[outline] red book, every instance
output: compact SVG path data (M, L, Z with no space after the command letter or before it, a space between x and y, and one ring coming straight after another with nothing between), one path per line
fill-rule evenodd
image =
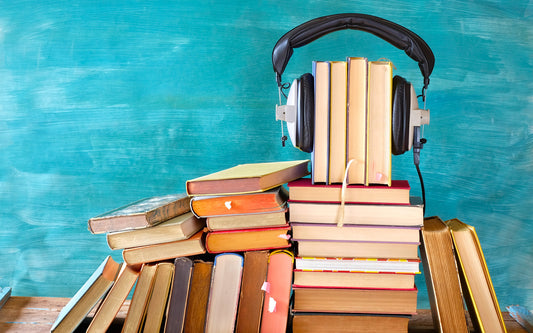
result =
M206 248L209 253L236 252L271 249L285 248L290 247L289 237L290 226L283 227L250 229L242 230L233 230L209 232L206 237Z

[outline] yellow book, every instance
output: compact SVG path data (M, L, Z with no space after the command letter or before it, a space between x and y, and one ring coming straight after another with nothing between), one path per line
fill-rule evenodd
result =
M347 61L334 61L330 63L331 67L330 96L330 114L329 147L329 183L343 183L346 164L346 139L347 117Z
M330 63L326 61L315 61L313 64L313 72L315 80L315 103L314 136L313 140L314 144L312 155L312 179L314 183L329 183L329 142L330 102Z
M451 219L446 222L451 232L456 254L463 293L473 324L477 331L482 332L507 332L487 266L477 234L474 227L464 223L457 219Z

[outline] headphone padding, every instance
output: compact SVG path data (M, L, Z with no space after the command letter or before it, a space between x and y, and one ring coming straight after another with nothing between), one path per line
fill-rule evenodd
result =
M314 78L312 74L306 73L301 76L299 84L300 91L299 96L299 115L300 115L298 127L298 132L297 137L299 149L305 152L309 153L313 151L314 125Z
M399 155L409 150L409 137L410 115L410 83L400 76L396 75L393 79L393 90L392 113L392 154Z

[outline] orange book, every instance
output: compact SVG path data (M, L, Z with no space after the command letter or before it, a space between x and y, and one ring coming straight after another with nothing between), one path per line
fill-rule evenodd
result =
M245 214L254 214L270 212L284 211L286 207L286 203L288 196L288 192L284 187L280 186L273 189L263 192L236 195L216 196L197 196L192 198L191 203L191 209L194 214L199 217L221 216Z
M284 250L279 250L271 253L269 258L267 278L265 287L266 291L264 301L261 325L261 333L286 332L289 308L290 294L292 282L292 275L294 256L290 251Z
M290 226L284 227L239 230L233 230L209 232L206 237L206 248L209 253L236 252L271 249L276 249L290 247L289 236Z

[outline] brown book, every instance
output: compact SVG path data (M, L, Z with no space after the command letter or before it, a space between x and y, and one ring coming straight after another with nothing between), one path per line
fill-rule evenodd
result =
M187 193L192 196L201 195L211 195L232 194L260 192L282 185L288 182L305 176L309 174L308 167L309 160L299 160L295 161L273 162L242 164L220 171L187 181L186 184Z
M287 190L282 186L262 192L242 194L232 195L196 196L191 199L191 209L194 214L199 217L220 216L246 214L256 214L260 213L284 211L286 209L286 205L288 194Z
M173 280L174 268L174 264L169 262L157 263L157 268L154 279L154 283L151 296L146 311L146 315L143 332L150 332L159 333L163 322L167 306L169 294Z
M367 174L366 185L373 184L391 185L391 162L392 100L392 64L387 61L370 61L368 69L368 102L367 137Z
M269 251L249 251L244 253L244 260L238 313L237 315L236 332L248 333L259 332L261 321L264 293L262 286L266 279L268 262Z
M205 333L218 332L233 332L235 326L240 290L242 276L243 262L243 256L233 253L224 253L216 256L214 262L206 318Z
M371 204L387 204L410 205L410 186L407 180L392 180L391 186L375 185L368 186L360 185L347 185L344 190L344 198L346 203ZM323 184L313 184L309 178L302 178L288 183L289 191L289 200L292 202L327 202L338 203L342 201L342 184L336 184L327 185Z
M330 99L330 63L326 61L313 61L313 73L315 80L315 103L314 136L313 141L314 145L312 153L312 179L314 183L329 183L329 155Z
M366 174L366 144L367 106L368 62L367 58L359 57L350 57L347 59L348 65L347 114L347 143L346 156L347 163L353 160L348 171L348 175L347 184L365 184Z
M122 333L135 333L140 331L145 317L146 310L152 291L154 279L157 267L156 263L143 265L136 285L134 291L122 329Z
M295 313L292 322L292 333L321 333L326 332L349 333L354 332L377 333L383 332L392 333L404 333L408 331L408 323L411 316L404 316L370 315L338 313Z
M185 318L184 332L193 333L203 333L205 324L206 313L209 296L213 262L205 262L201 260L195 260L193 271Z
M266 228L233 230L209 232L206 237L206 248L209 253L236 252L259 250L274 249L290 247L289 236L290 226L284 227Z
M115 282L99 307L90 324L86 332L105 332L109 328L127 297L135 283L139 274L140 267L135 267L124 265L122 267Z
M205 226L205 220L197 218L190 212L188 212L156 225L152 227L126 231L108 233L106 236L107 243L110 249L114 250L165 243L189 238L200 230Z
M59 313L57 318L51 328L51 332L71 332L75 330L91 310L102 298L106 294L113 284L122 265L113 260L112 256L108 256L99 266L85 283L63 308Z
M453 243L449 229L438 216L425 218L423 227L421 232L422 236L422 244L420 251L424 268L426 284L432 312L432 315L435 327L441 332L468 332L459 278L453 247Z
M185 316L193 267L193 261L187 257L182 257L174 259L174 276L166 315L165 332L182 332L184 327Z
M346 139L347 117L347 61L330 61L331 69L330 96L330 109L329 154L329 183L343 183L346 164Z
M302 240L294 238L293 241L297 241L297 255L303 257L340 257L379 258L408 259L414 259L418 258L418 251L419 243L387 242L346 241L316 240Z
M310 257L295 257L295 267L297 270L316 271L339 271L362 272L396 273L413 274L420 274L419 264L421 259L391 259L369 258L328 258L318 257L314 258Z
M293 289L294 295L293 311L298 312L319 312L356 313L406 314L404 315L416 314L417 294L417 289L396 289L392 290L374 289L323 288L298 287Z
M344 288L357 288L380 289L409 289L414 287L415 274L401 273L358 272L342 271L324 271L294 270L293 286L298 287L321 287Z
M122 255L124 260L127 264L132 265L166 260L175 258L200 254L205 253L204 240L204 233L202 229L188 239L165 243L125 249L123 250Z
M94 234L142 228L149 227L190 211L190 198L184 194L174 194L172 195L159 196L143 199L113 210L92 218L88 222L89 231Z
M287 208L285 210L267 213L234 215L218 216L210 217L206 218L206 224L209 231L230 230L250 229L259 228L284 226L288 226L287 215Z
M457 219L452 219L445 222L451 231L459 272L464 297L473 325L478 331L505 332L506 328L502 316L488 269L478 237L474 227L463 222Z

